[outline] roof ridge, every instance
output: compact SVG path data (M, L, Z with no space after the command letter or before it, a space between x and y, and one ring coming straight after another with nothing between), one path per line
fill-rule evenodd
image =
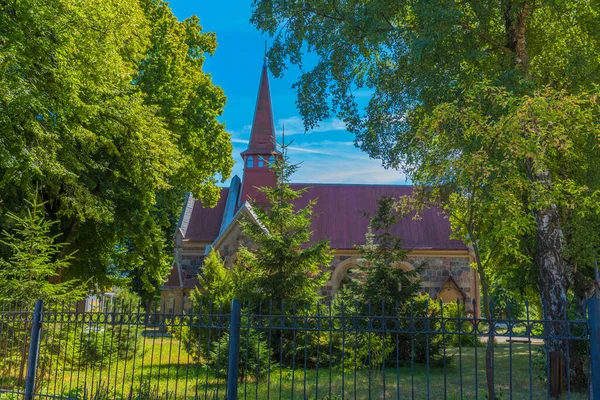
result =
M319 183L297 182L290 182L290 185L300 185L323 186L378 186L383 187L387 186L392 187L415 187L411 184L384 184L378 183L370 184L364 183L366 184L358 183Z

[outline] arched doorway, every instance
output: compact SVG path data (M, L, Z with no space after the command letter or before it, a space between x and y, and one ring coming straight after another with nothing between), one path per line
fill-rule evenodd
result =
M327 285L331 287L331 297L335 296L335 294L341 286L347 276L348 271L357 271L360 266L356 258L353 257L345 260L339 263L335 268ZM408 272L414 269L411 263L405 262L399 262L396 266L401 269Z

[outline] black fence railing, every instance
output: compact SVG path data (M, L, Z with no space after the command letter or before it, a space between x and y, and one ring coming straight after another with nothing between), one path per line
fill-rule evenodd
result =
M416 302L407 306L344 304L338 302L311 305L262 303L201 304L192 312L176 314L119 301L105 304L97 311L78 311L76 307L49 303L36 311L32 304L9 302L0 304L0 399L27 398L92 399L407 399L483 399L493 397L500 399L592 398L596 389L599 331L599 300L590 300L590 318L547 321L531 318L527 305L516 319L509 314L488 320L472 317L461 303Z

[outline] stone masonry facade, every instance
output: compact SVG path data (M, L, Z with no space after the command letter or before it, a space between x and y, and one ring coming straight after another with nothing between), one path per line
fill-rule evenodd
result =
M421 254L413 252L399 268L412 269L422 265L421 280L422 291L435 300L450 277L460 290L455 297L465 302L466 312L473 312L473 301L477 296L477 282L474 269L470 266L471 258L467 251L458 253ZM358 266L359 255L355 252L345 252L340 250L336 252L334 258L329 266L330 278L322 289L321 294L327 299L333 298L347 270ZM252 247L252 243L243 233L240 225L236 222L223 238L216 243L214 248L219 251L226 268L231 269L236 261L236 255L240 246ZM191 248L184 245L180 248L179 259L180 267L183 273L188 276L200 273L204 256L205 246ZM167 290L163 292L163 301L167 301L179 310L182 307L177 305L189 303L190 287L182 290Z
M467 312L473 312L473 300L477 295L477 282L474 269L470 266L471 258L468 254L460 255L443 255L411 255L399 268L410 269L423 265L421 276L421 282L422 292L428 294L432 299L436 299L438 294L451 277L456 283L462 293L457 293L459 300L465 303ZM331 276L320 293L327 299L333 298L347 270L358 267L358 255L340 253L335 256L330 265Z

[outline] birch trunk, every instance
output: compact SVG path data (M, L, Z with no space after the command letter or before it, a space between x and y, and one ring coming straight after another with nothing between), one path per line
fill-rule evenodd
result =
M566 268L562 256L562 233L558 211L554 205L549 208L535 212L537 226L537 242L538 264L540 294L544 304L544 318L551 321L561 320L565 318L566 288ZM565 351L564 343L560 340L548 340L548 351ZM561 323L554 323L547 326L550 336L560 335L562 328Z
M563 319L565 315L567 272L562 255L562 246L563 236L560 224L560 216L554 203L535 209L534 214L536 221L536 259L539 276L539 287L543 308L544 318L553 321ZM527 0L516 0L508 3L505 13L506 25L508 29L509 46L514 52L514 60L516 67L529 76L529 59L526 39L527 35L527 24L533 10L533 3ZM535 187L542 191L547 192L553 188L551 173L542 166L533 166L532 159L527 159L528 174ZM565 345L564 340L547 339L546 344L548 351L565 351ZM537 203L543 206L546 202L535 188L530 195L533 204ZM561 325L553 323L548 326L548 335L559 335L561 331Z

